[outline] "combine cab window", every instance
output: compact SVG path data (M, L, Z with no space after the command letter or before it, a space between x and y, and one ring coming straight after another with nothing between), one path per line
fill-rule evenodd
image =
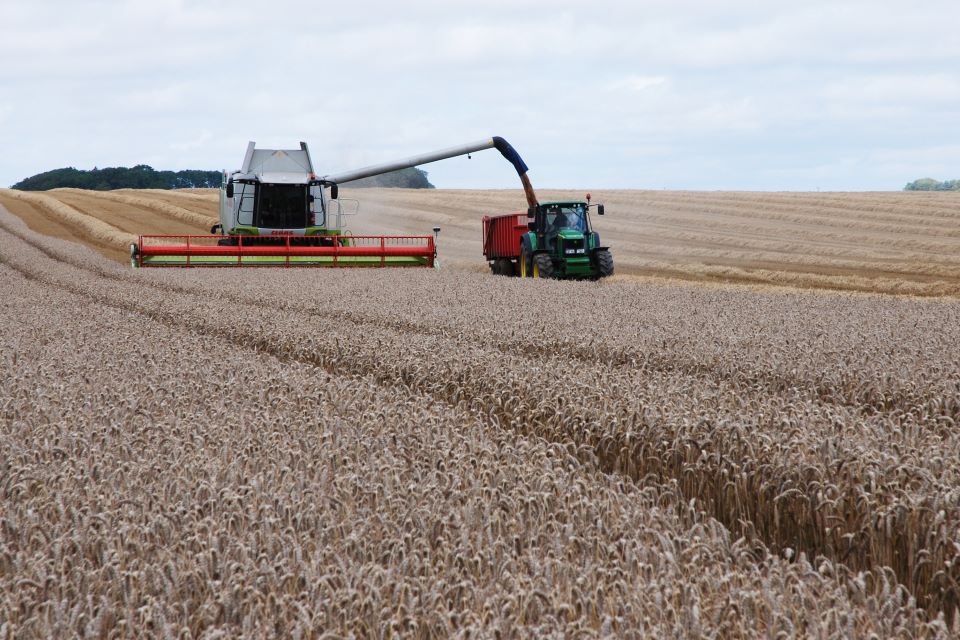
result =
M308 207L308 189L303 185L261 184L260 189L258 215L258 226L262 228L275 229L294 229L307 227Z
M254 225L254 217L256 185L252 183L237 182L235 185L234 196L239 204L238 209L238 224L245 225Z

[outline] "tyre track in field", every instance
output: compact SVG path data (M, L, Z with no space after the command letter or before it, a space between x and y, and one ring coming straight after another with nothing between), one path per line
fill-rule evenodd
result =
M518 390L518 396L503 400L501 383L493 371L485 371L481 359L465 368L440 356L428 362L391 361L389 346L410 341L410 333L381 334L385 348L363 349L363 336L369 332L360 324L354 327L358 340L335 343L272 339L268 336L297 335L269 329L270 321L262 319L257 331L245 329L240 322L219 325L216 320L191 313L198 293L155 285L162 293L183 293L178 297L165 296L169 309L160 304L145 309L139 296L126 297L105 281L88 288L72 279L66 282L7 254L3 262L31 280L62 289L181 330L190 331L258 353L265 352L280 359L311 365L337 376L366 375L381 385L403 389L406 393L427 395L446 404L471 411L492 428L510 428L527 437L541 437L566 447L580 459L608 473L621 474L639 481L651 474L661 482L676 482L688 499L695 500L711 490L708 484L726 476L724 456L736 457L736 452L716 453L717 457L706 463L714 470L701 470L703 477L691 479L685 471L699 452L675 451L665 458L653 442L641 439L643 430L657 431L658 425L644 424L645 415L635 412L626 432L609 439L596 440L591 434L606 414L600 407L545 406L536 385ZM854 570L878 569L869 556L855 550L852 539L845 549L825 544L818 529L824 517L791 522L794 531L788 540L777 536L769 520L775 516L765 510L775 501L781 503L782 513L804 513L808 506L802 490L791 496L789 487L802 483L799 473L809 475L811 468L779 471L779 486L750 484L735 512L725 512L718 501L706 505L708 512L732 530L758 536L766 544L779 548L789 546L813 555L823 554L839 563L851 558ZM945 603L926 585L919 585L921 604L936 607ZM577 420L564 423L565 432L551 429L572 410L580 412ZM429 340L441 347L431 353L444 352L444 336L429 336ZM71 266L53 255L47 255L56 268ZM899 579L909 587L915 587L910 576L897 571ZM258 307L241 300L237 304L256 314ZM634 429L641 431L641 438L630 439ZM350 328L342 327L341 336L350 337ZM546 362L547 367L562 366L563 362ZM115 282L123 279L106 275Z
M945 417L960 423L960 407L947 406L940 402L941 396L937 391L920 398L913 394L883 389L868 389L855 393L838 394L835 382L824 380L811 386L803 380L775 371L745 371L725 366L720 367L698 360L678 359L658 352L622 350L595 343L588 344L566 341L546 341L534 344L521 340L505 340L499 333L493 341L490 336L462 334L460 338L477 346L511 356L518 355L537 363L545 351L563 352L565 358L589 365L606 365L611 369L632 369L651 376L677 374L700 379L708 383L731 383L761 390L770 397L777 397L787 390L805 390L807 400L860 411L864 415L879 415L922 408L934 417ZM322 319L348 322L359 328L368 327L392 330L399 334L412 334L435 338L447 336L453 327L434 325L396 318L374 318L359 312L327 311L311 305L298 304L288 299L271 300L272 307ZM54 261L124 284L133 283L161 291L204 297L211 294L201 287L187 287L120 275L110 269L99 269L44 247L42 243L14 230L0 217L0 227ZM230 291L218 291L215 295L250 309L262 310L264 301ZM843 387L848 389L858 379L854 374Z
M535 362L541 359L544 351L562 352L566 358L590 365L607 365L611 370L629 368L648 375L678 374L698 378L706 382L739 384L761 389L770 397L779 396L785 391L803 389L808 400L857 410L866 415L884 414L896 411L910 411L922 407L933 415L960 421L960 409L941 405L939 392L919 399L914 395L882 389L869 390L853 394L837 394L837 385L830 380L811 385L800 379L775 371L746 371L717 366L698 360L679 359L657 352L623 350L592 342L588 345L569 341L545 341L535 345L522 340L505 340L499 333L493 341L490 336L463 334L461 338L479 347L498 351L506 355L518 355ZM434 325L396 318L373 318L361 312L327 311L311 305L299 304L288 299L271 300L272 307L322 319L348 322L359 328L367 327L388 329L399 334L412 334L441 339L457 327ZM200 287L186 287L120 275L108 269L99 269L50 250L31 238L14 230L0 218L0 227L53 260L116 282L131 283L162 291L194 296L207 296L211 293ZM216 295L248 308L259 310L263 308L263 301L230 291L218 291ZM847 388L858 378L851 376Z

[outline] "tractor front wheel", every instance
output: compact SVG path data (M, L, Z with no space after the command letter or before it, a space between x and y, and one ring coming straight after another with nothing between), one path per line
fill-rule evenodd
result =
M540 278L549 279L554 277L554 265L548 254L536 254L533 259L533 278Z
M596 260L600 278L612 276L614 272L614 264L612 255L608 249L601 249L596 252Z
M520 278L527 278L531 276L530 271L531 270L530 263L530 258L525 249L522 248L519 263Z

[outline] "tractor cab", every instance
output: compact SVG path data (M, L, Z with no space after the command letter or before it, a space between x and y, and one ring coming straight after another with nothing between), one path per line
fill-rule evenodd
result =
M599 235L592 230L589 214L590 207L595 206L599 215L604 213L603 205L590 205L589 194L586 201L567 201L542 203L528 210L528 233L524 235L522 245L521 276L529 273L535 277L582 278L595 278L609 275L608 270L612 273L612 258L607 265L609 254L605 247L600 246Z

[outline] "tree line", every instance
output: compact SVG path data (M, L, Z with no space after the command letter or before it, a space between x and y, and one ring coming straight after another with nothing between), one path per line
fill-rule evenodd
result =
M428 180L428 172L414 167L399 170L379 175L343 183L351 188L361 188L372 187L395 188L430 189L436 188Z
M922 178L907 184L903 189L909 191L960 191L960 180L952 180L940 181L930 178Z
M12 185L13 189L28 191L40 191L58 188L74 188L94 190L107 190L127 188L140 189L220 188L222 180L222 172L204 170L158 171L147 165L137 165L133 167L110 167L101 169L81 170L71 167L57 169L37 174ZM351 187L423 188L430 189L434 188L427 178L427 172L416 168L409 168L346 183Z
M108 190L125 188L150 189L201 188L219 187L221 183L221 172L201 170L158 171L147 165L137 165L133 167L110 167L101 169L81 170L71 167L57 169L41 173L25 179L13 185L13 189L29 191L38 191L59 188L75 188L95 190Z

